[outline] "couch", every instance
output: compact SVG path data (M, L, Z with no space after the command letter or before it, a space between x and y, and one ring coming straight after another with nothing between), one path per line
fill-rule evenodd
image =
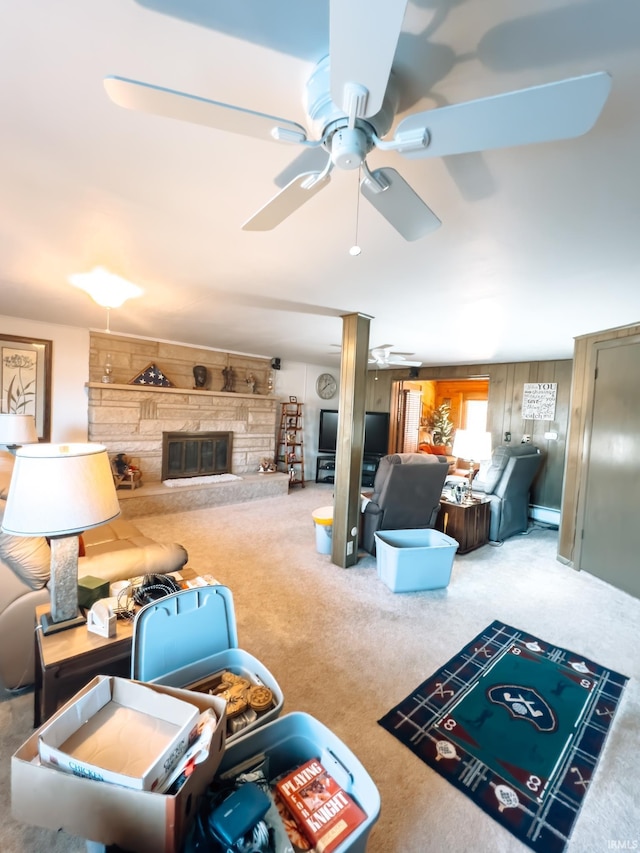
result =
M490 463L481 463L479 472L472 482L472 492L479 496L487 497L490 502L490 520L489 541L500 542L517 533L525 532L528 527L529 501L531 486L543 460L540 450L530 443L518 445L501 445L494 449Z
M6 689L15 690L34 682L34 611L37 606L49 602L50 548L44 537L19 537L0 532L0 682ZM162 574L180 569L187 562L188 554L182 545L158 543L147 537L130 521L119 519L87 531L82 535L78 569L78 577L90 575L111 582L150 573ZM13 455L0 451L0 525L3 516L14 460Z
M449 466L446 457L422 453L399 453L386 456L381 459L375 476L373 494L364 507L362 518L362 548L374 556L376 551L375 532L380 530L432 528L435 524L439 509L442 490Z

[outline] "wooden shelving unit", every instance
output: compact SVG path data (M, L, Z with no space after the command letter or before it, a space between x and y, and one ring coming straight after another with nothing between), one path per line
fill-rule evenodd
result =
M296 485L305 486L304 469L303 422L303 403L281 403L281 413L277 457L278 470L288 473L289 477L289 487Z

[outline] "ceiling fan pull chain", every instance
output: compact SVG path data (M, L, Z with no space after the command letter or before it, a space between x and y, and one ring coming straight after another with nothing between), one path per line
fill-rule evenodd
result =
M355 238L353 246L350 248L349 253L352 256L357 256L361 253L361 249L358 243L359 217L360 191L360 177L362 168L362 164L358 171L357 192L355 227Z

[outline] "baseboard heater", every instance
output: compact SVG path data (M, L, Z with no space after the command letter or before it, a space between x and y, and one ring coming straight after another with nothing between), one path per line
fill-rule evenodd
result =
M534 505L529 505L529 517L535 521L538 521L559 528L561 515L560 510Z

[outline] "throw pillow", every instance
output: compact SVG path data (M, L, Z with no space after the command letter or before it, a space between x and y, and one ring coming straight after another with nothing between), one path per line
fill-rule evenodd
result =
M32 589L36 590L44 587L49 580L50 574L50 550L44 537L22 537L0 532L0 559L8 565L20 579ZM0 525L4 514L5 501L0 499Z
M12 454L7 451L0 451L0 499L6 500L8 492L15 460Z

